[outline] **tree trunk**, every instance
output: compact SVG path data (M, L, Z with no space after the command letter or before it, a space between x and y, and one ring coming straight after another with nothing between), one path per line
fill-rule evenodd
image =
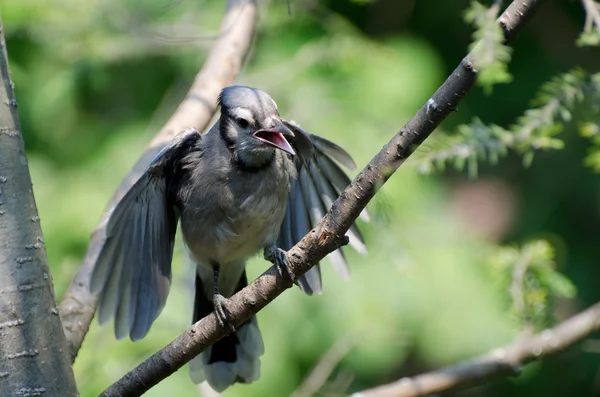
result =
M17 114L17 107L10 75L2 25L0 20L0 75L2 79L0 86L0 396L54 396L69 397L78 395L56 303L38 216L33 194L31 181Z

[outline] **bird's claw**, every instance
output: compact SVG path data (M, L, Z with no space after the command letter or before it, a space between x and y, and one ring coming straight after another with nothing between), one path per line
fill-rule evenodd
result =
M276 266L279 273L283 278L288 277L292 282L296 283L296 276L292 271L289 264L286 251L277 247L273 246L265 250L264 258Z
M217 294L213 294L213 305L215 310L216 316L219 322L223 327L228 328L231 332L235 332L235 328L231 322L229 312L227 308L227 299L223 295Z

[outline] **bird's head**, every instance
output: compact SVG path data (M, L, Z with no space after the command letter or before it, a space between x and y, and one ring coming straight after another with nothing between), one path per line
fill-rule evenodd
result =
M244 86L231 86L223 89L219 99L221 107L220 129L222 135L228 144L232 145L240 158L245 161L257 165L273 156L275 150L279 149L290 154L295 155L294 151L286 137L294 137L294 133L285 125L280 116L276 104L270 96L261 90Z

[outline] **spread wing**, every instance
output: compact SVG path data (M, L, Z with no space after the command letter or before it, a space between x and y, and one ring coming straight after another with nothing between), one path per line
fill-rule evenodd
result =
M320 221L344 189L352 182L340 167L342 165L350 169L355 169L356 165L350 155L342 148L330 141L307 132L294 123L285 121L286 126L294 132L295 137L290 140L297 153L295 160L298 173L298 177L293 183L287 203L285 216L279 233L278 244L283 250L289 250ZM322 289L320 269L318 263L298 280L298 285L306 294L321 293ZM338 249L328 255L336 271L345 279L349 276L348 266L342 250ZM354 223L347 233L350 245L359 253L366 254L367 250L362 235ZM360 217L368 222L368 213L364 210Z
M157 154L144 173L117 204L110 215L105 230L105 239L92 273L90 288L91 292L99 295L98 317L101 324L107 322L111 317L115 316L115 335L119 339L129 334L133 341L144 337L164 306L169 291L171 278L171 265L178 215L169 196L170 186L177 177L177 171L181 169L180 159L193 150L200 150L201 136L199 132L192 129L183 132Z

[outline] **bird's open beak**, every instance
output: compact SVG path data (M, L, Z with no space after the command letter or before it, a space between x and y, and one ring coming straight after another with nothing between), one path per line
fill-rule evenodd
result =
M262 142L268 144L284 151L293 155L295 155L295 153L285 136L294 137L294 133L279 120L275 121L275 125L268 129L262 129L257 131L253 133L253 137Z

